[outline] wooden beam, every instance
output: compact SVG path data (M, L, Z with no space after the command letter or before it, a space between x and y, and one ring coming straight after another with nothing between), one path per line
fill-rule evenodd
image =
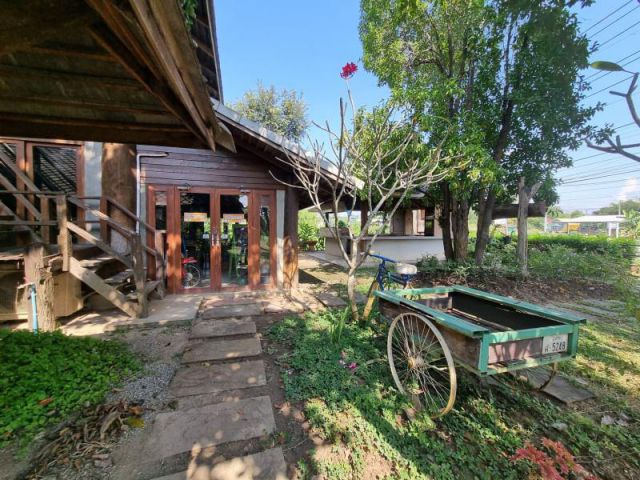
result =
M136 294L139 310L139 315L143 318L148 316L148 294L145 289L146 277L143 260L144 256L142 246L141 238L139 234L134 234L131 239L131 245L133 270L134 280L136 288Z
M55 330L54 291L54 287L53 274L50 268L45 265L45 245L41 243L35 243L26 247L25 251L24 260L25 283L35 285L37 325L38 329L46 332ZM29 328L33 329L34 320L31 300L28 295L24 297L28 303L26 305L29 318Z
M107 244L79 226L71 222L67 222L67 229L89 243L99 248L109 255L112 256L122 263L128 268L132 267L131 260L117 252Z
M103 27L96 27L91 30L91 34L95 41L112 54L131 75L138 80L143 88L160 101L161 104L187 127L195 135L205 141L201 133L195 124L190 114L176 98L172 91L165 86L145 65L141 63L112 32Z
M518 204L512 204L510 205L501 205L494 207L492 219L515 218L518 216ZM544 217L546 210L546 205L543 201L538 203L532 203L528 204L528 217Z
M166 115L168 111L156 104L127 103L127 104L106 101L102 102L97 98L85 99L62 97L57 97L22 95L0 95L0 110L20 111L19 107L25 104L30 104L38 106L47 105L65 107L70 107L89 110L94 113L94 119L96 110L111 112L140 114L151 115Z
M67 82L100 87L104 87L140 90L139 83L127 77L119 77L92 75L85 73L78 73L66 71L54 70L14 65L0 64L0 78L12 80L25 80L30 79L37 80L46 79L47 82Z
M88 124L95 128L105 128L119 130L151 131L154 132L166 132L173 133L178 132L182 133L188 130L181 125L158 124L150 123L131 123L116 121L95 120L87 118L75 118L48 116L27 115L12 113L0 112L0 119L11 122L18 122L27 121L31 123L51 124L55 125L78 126L84 126Z
M15 1L2 2L2 14L0 18L0 57L61 36L61 32L72 32L81 31L84 26L93 22L96 18L81 0L52 0L45 2L34 0Z
M72 257L71 259L69 272L75 277L87 285L110 302L133 318L138 318L138 311L134 304L128 302L125 296L121 292L107 284L102 278L92 271L83 267L78 260Z
M35 45L31 45L20 50L25 52L39 54L66 57L82 58L92 60L108 62L116 62L113 57L103 50L78 44L67 44L60 42L52 41L48 41L43 43Z
M64 195L60 195L56 197L56 213L59 233L58 234L58 242L59 252L62 257L62 271L66 272L69 271L70 265L70 259L73 255L72 240L68 228L68 212L67 197Z
M285 194L284 237L284 288L288 289L297 288L299 275L298 266L298 252L299 248L298 241L298 221L299 199L298 189L287 187Z

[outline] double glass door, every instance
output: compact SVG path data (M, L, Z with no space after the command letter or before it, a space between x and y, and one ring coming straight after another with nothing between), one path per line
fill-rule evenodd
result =
M168 248L168 263L174 267L169 269L169 290L180 292L231 289L251 289L267 287L274 283L275 269L275 193L268 191L246 191L202 188L192 188L186 190L170 187L171 192L161 192L159 187L152 187L156 192L150 200L154 202L154 213L157 227L161 227L157 220L166 217L164 224L167 230ZM164 197L166 206L159 205Z

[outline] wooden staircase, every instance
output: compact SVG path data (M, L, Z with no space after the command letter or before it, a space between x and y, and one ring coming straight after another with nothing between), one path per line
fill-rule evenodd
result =
M57 192L42 191L8 158L0 152L0 161L13 171L22 188L18 189L4 176L0 174L0 185L8 189L0 192L0 225L29 231L33 242L44 242L48 254L43 260L42 264L52 272L68 272L97 294L133 318L148 316L148 296L155 291L160 297L164 296L165 268L164 240L163 235L113 199L106 197L84 197ZM20 216L1 201L5 195L13 195L25 214ZM100 236L95 235L86 226L95 223L100 224ZM119 211L119 216L127 219L128 226L115 220L111 213ZM117 232L119 248L115 247L110 239ZM27 279L27 283L33 282L37 289L41 282L36 278ZM98 202L100 209L92 208L89 202ZM52 292L36 292L37 295L52 295ZM50 242L57 230L56 242ZM142 240L142 232L146 235L146 245ZM88 248L78 249L78 245L86 245ZM39 198L39 208L34 200ZM70 215L75 209L75 216Z

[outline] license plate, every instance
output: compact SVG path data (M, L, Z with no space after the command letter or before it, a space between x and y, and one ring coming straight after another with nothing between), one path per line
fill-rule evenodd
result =
M542 355L563 352L567 351L568 347L568 334L563 334L559 335L552 335L543 337L542 350Z

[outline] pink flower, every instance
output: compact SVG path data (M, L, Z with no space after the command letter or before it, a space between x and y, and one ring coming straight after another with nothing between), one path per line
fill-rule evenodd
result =
M352 62L348 62L343 66L340 74L341 78L345 79L345 80L350 78L357 72L358 68L356 64Z

